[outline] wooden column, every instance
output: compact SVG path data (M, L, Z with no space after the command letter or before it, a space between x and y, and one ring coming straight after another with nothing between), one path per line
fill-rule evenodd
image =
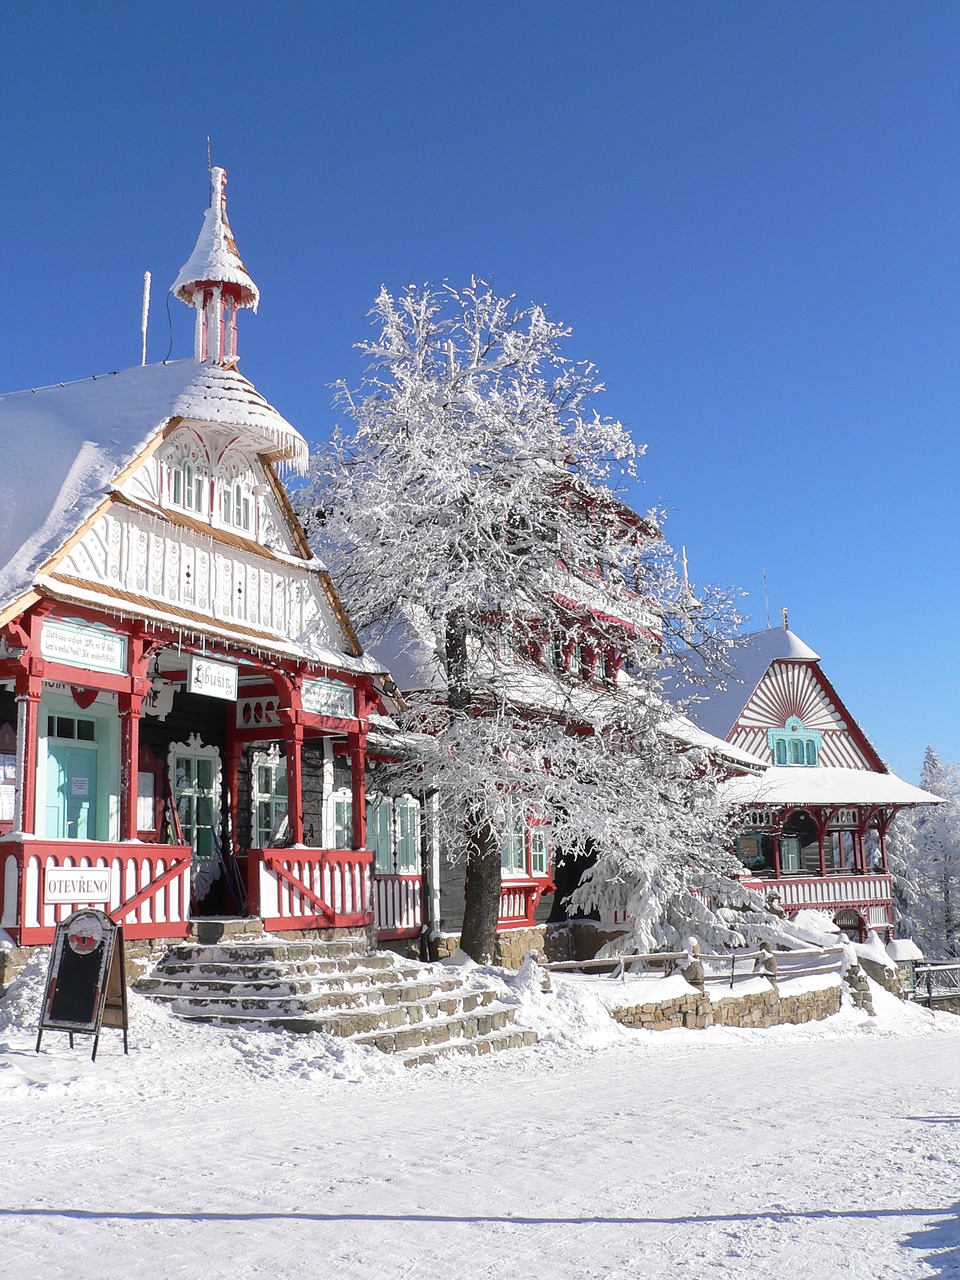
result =
M781 876L780 851L780 833L771 833L770 837L772 842L773 856L775 877L779 880Z
M284 720L284 738L286 749L287 788L288 796L288 818L292 844L303 845L302 749L304 738L303 724L296 723L294 713L287 713L282 716Z
M118 698L121 734L120 783L120 840L136 840L138 836L138 789L141 715L143 698L141 694L121 693Z
M351 764L352 810L352 849L359 850L366 848L365 770L366 758L365 740L361 734L348 734L348 747Z
M18 706L17 723L16 785L13 833L36 834L36 783L39 719L39 708L42 690L42 678L25 670L16 677L15 693Z

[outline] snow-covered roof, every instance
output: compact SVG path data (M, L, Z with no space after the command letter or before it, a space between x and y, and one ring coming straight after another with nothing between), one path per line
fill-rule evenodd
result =
M672 694L678 697L694 696L699 700L685 710L697 725L718 737L726 738L773 661L819 662L819 655L790 630L782 627L766 629L737 638L731 645L727 654L727 670L722 679L722 689L716 676L707 673L702 659L696 651L684 656L682 684L679 675L673 685Z
M91 514L109 491L117 474L134 460L173 417L238 427L252 448L285 456L298 471L306 466L308 450L305 440L236 369L188 360L134 368L77 382L0 396L0 437L4 445L4 464L0 474L0 608L30 587L38 569Z
M188 304L192 302L197 285L207 283L226 283L239 286L238 302L240 306L257 308L259 301L259 291L242 262L226 214L224 190L227 176L222 168L213 168L211 172L211 203L205 214L201 231L192 254L181 270L171 289L176 296Z
M731 805L775 807L816 805L823 806L863 805L906 806L943 802L939 798L906 782L893 773L835 767L769 766L761 777L737 777L723 784L725 798Z
M426 618L421 619L422 628L407 616L398 613L389 631L370 650L371 655L386 667L400 690L406 692L433 690L440 694L445 692L446 682L437 657L436 647L431 645L424 630L429 625ZM548 708L553 707L575 714L579 706L586 706L595 711L598 698L610 696L593 686L578 687L575 683L559 688L555 679L531 662L507 668L504 674L510 691L518 700ZM741 748L734 746L702 729L685 716L675 712L662 724L666 735L680 742L703 749L739 769L756 773L765 767L764 762Z
M755 775L766 768L765 763L749 752L711 734L696 725L686 716L676 715L665 723L665 731L671 736L692 746L700 747L715 757L719 757L743 770Z
M888 956L895 962L902 962L912 960L923 960L923 953L912 939L895 938L888 943L886 949Z

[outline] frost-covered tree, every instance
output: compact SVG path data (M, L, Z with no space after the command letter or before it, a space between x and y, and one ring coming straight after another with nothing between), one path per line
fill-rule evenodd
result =
M928 745L921 774L922 789L942 798L944 803L915 810L901 827L894 853L904 861L908 876L915 888L916 899L912 908L916 940L928 957L960 957L960 765L942 762L932 747Z
M713 940L739 941L752 899L725 916L714 891L722 883L737 898L711 762L678 733L678 718L662 699L657 679L671 649L683 643L720 644L737 622L727 595L710 589L694 594L678 575L656 512L640 517L619 502L610 486L633 474L639 452L622 424L598 414L591 404L601 388L592 365L572 363L560 351L569 331L536 306L524 309L474 280L467 289L412 287L395 297L383 289L373 309L378 337L359 345L370 363L358 390L338 389L350 423L313 460L312 482L299 501L305 524L334 573L348 609L372 647L387 635L430 654L429 671L413 681L400 712L405 757L395 766L405 786L426 778L439 795L449 853L466 859L466 907L461 946L478 961L492 956L500 895L501 841L517 822L549 821L553 846L563 857L596 859L576 897L577 906L630 909L639 946L676 942L696 919ZM706 876L711 892L693 896Z
M917 918L921 895L916 872L917 811L906 809L897 813L888 830L886 838L887 864L891 875L896 936L917 939L920 927Z

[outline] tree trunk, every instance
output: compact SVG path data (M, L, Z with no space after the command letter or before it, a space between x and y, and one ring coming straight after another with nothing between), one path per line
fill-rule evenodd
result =
M501 882L501 866L499 845L488 822L477 821L468 834L465 885L464 917L461 935L461 949L479 964L491 964L495 957L496 932L499 913Z
M464 915L460 946L476 963L487 964L494 960L497 922L499 917L501 879L501 867L498 844L489 823L477 815L466 833L466 869L464 891ZM462 610L448 616L445 631L445 652L449 710L452 715L470 715L473 699L469 676L469 657L467 643L467 619Z

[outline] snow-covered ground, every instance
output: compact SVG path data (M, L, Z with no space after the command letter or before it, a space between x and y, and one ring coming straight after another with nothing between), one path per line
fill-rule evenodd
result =
M960 1275L960 1019L907 1007L876 990L877 1019L846 1009L825 1023L763 1031L628 1032L613 1023L588 982L560 982L548 997L523 978L503 990L544 1037L537 1048L408 1072L380 1054L323 1037L218 1030L173 1023L160 1008L133 996L130 1057L122 1057L119 1033L105 1030L97 1063L89 1062L89 1041L47 1032L40 1056L33 1054L40 976L33 974L0 1006L0 1110L3 1138L0 1249L4 1274L35 1278L205 1277L514 1277L695 1280L705 1277L893 1280Z

